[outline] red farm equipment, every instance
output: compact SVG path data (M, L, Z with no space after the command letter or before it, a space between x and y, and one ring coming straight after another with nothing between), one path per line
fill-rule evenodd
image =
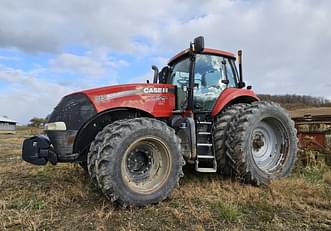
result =
M196 171L206 173L217 172L222 175L234 177L243 182L258 185L289 175L296 159L297 145L296 131L294 125L287 112L276 103L260 101L249 85L245 86L242 73L241 51L238 52L238 70L235 62L237 58L232 53L204 47L204 40L201 36L194 39L189 48L179 53L159 72L157 67L153 66L154 72L154 83L145 83L110 86L77 92L63 97L48 118L45 127L46 136L37 136L26 139L23 145L23 159L33 164L44 165L49 161L53 164L60 162L78 162L87 170L92 180L107 198L124 206L142 206L160 201L168 197L183 175L182 169L185 163L194 164Z

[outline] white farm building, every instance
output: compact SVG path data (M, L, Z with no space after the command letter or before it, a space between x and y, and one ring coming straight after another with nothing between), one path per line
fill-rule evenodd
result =
M1 133L4 134L12 134L16 133L16 124L17 122L13 120L9 119L5 117L1 117L0 115L0 135Z

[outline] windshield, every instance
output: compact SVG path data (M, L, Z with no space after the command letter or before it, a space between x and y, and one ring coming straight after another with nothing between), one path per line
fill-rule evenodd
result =
M231 63L233 60L220 56L199 54L196 56L195 73L195 80L198 85L199 81L202 87L206 87L213 86L219 89L223 89L227 87L237 87L237 81L236 77L235 72ZM221 82L226 79L230 82L228 84Z
M195 72L194 105L196 110L206 111L210 111L214 105L217 99L223 90L228 87L237 87L237 82L236 73L231 62L233 61L225 57L220 56L201 54L196 55Z

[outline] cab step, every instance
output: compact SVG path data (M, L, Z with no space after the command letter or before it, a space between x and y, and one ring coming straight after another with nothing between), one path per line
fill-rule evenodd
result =
M208 125L212 125L212 122L210 121L197 121L198 124Z
M198 155L197 158L200 159L214 159L216 158L212 155Z
M198 143L197 146L210 147L214 146L213 145L209 143Z
M211 132L198 132L198 135L211 135Z
M216 173L217 171L217 169L215 168L196 168L197 173L198 172L209 173Z
M197 155L198 153L195 163L195 169L197 172L212 173L216 172L217 170L217 164L213 148L213 138L212 136L213 122L209 120L204 120L207 118L203 118L203 120L199 119L196 121L197 147Z
M199 160L197 159L195 163L195 170L198 172L210 173L214 173L217 172L217 164L215 159L214 158L213 165L212 167L199 167Z

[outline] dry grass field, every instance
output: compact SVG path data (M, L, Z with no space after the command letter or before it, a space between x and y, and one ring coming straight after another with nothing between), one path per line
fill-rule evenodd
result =
M331 115L331 107L309 107L307 108L302 108L294 109L290 110L290 113L292 117L301 117L305 115L313 115L311 116L320 115Z
M71 164L47 165L40 168L21 161L21 144L24 137L32 135L30 130L19 130L16 135L0 135L0 230L149 230L316 230L331 230L331 170L322 162L315 163L308 167L300 167L300 162L291 177L271 183L269 186L255 187L221 179L217 174L198 174L188 168L185 169L185 176L181 182L181 187L173 192L171 198L156 205L140 208L121 209L107 201L90 182L88 175L77 165Z

